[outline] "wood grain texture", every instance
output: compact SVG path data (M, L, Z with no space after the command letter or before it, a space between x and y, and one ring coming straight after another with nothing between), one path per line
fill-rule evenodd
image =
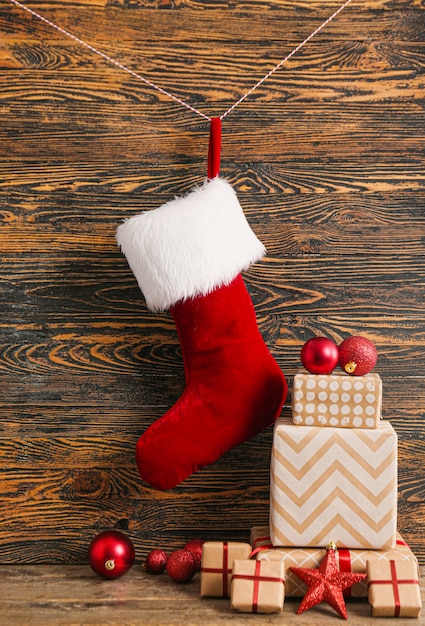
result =
M326 604L322 604L300 615L295 614L300 602L299 598L285 598L284 613L261 615L231 612L229 599L200 597L200 574L196 575L188 585L174 584L166 575L158 576L149 575L137 564L124 577L113 582L98 579L88 566L46 566L36 565L0 567L3 594L0 624L22 626L30 623L35 626L68 625L80 623L100 626L122 624L129 626L159 624L163 626L178 626L184 623L190 626L199 626L206 623L222 625L243 626L264 622L268 624L286 624L290 626L327 626L335 620L336 613ZM348 599L346 603L349 621L359 626L373 626L377 620L370 615L370 606L365 599ZM411 618L398 618L397 625L406 626L412 623ZM379 625L388 626L395 621L390 618L379 618ZM421 600L425 603L425 590L422 583L421 588ZM421 626L425 622L422 617L412 622ZM422 582L424 572L422 567Z
M223 456L217 463L197 473L171 492L159 493L139 480L133 452L140 434L177 400L185 385L181 352L171 316L149 313L128 265L115 244L115 229L122 220L142 210L151 210L200 183L205 175L209 124L5 1L0 4L0 472L0 563L86 563L89 541L99 531L113 526L128 531L141 559L153 547L177 548L190 538L247 540L251 526L268 523L271 428ZM222 172L235 188L251 226L267 247L267 256L243 275L255 305L260 330L291 385L304 341L319 333L340 341L350 334L363 334L374 341L380 354L377 369L383 380L383 417L392 421L399 438L399 530L425 564L424 412L425 400L425 167L424 138L425 6L423 0L384 0L354 3L223 122ZM339 6L339 0L275 0L225 3L220 0L96 0L48 2L36 0L31 7L212 116L219 115ZM290 414L290 395L283 412Z

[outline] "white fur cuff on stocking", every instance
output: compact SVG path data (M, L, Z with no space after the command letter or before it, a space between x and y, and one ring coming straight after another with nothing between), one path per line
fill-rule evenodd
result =
M133 272L144 295L148 307L152 310L165 310L181 300L207 294L218 287L229 284L235 277L264 255L265 249L250 227L244 215L235 192L229 183L217 177L192 190L188 195L172 200L154 210L142 213L127 220L118 227L116 238Z

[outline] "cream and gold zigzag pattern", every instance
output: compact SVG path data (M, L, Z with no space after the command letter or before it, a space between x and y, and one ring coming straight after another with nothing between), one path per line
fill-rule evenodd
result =
M397 517L397 436L389 422L384 422L376 429L335 429L294 425L289 421L281 419L276 423L274 436L271 469L270 514L271 541L274 545L311 547L316 546L325 546L332 540L338 545L356 549L387 549L393 547L395 541Z

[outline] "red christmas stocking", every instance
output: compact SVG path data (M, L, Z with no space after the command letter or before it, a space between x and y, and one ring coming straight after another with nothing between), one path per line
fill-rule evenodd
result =
M117 238L151 310L170 310L177 327L185 368L186 384L184 392L175 405L143 433L138 442L136 451L138 467L142 479L154 487L163 490L171 489L197 470L214 462L229 449L247 440L272 423L279 414L286 397L287 387L283 374L267 348L258 329L254 307L240 273L264 255L264 248L249 226L233 189L225 180L216 177L183 197L170 201L157 209L132 217L118 227Z

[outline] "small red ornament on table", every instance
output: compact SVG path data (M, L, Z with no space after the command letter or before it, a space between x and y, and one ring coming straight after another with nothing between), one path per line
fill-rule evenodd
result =
M152 549L147 556L144 565L144 569L148 572L154 574L159 574L165 571L168 558L168 556L164 549Z
M133 564L135 559L135 552L134 547L129 537L120 531L114 530L109 530L100 533L91 542L88 553L88 558L91 566L94 572L106 579L114 579L120 577L129 571Z
M195 556L188 549L178 549L171 553L167 561L166 569L167 573L173 581L180 583L186 583L190 581L197 571L197 565Z
M342 618L347 619L347 612L343 592L346 589L366 578L366 574L344 572L340 572L336 560L336 545L332 542L327 547L327 552L319 568L314 569L295 567L290 568L303 582L307 584L308 589L297 611L297 615L324 601L328 603Z
M185 544L184 549L185 549L191 552L195 559L197 567L197 571L201 571L202 555L202 547L205 541L201 539L191 539Z

